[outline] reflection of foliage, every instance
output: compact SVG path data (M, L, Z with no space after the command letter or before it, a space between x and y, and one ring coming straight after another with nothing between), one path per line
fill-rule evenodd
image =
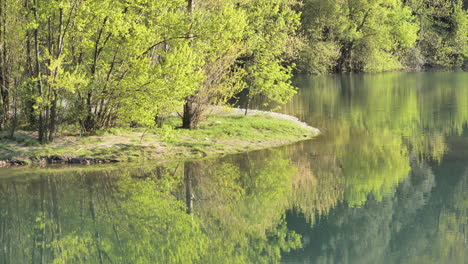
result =
M337 160L337 165L342 171L345 184L338 187L344 189L346 201L353 206L361 206L366 200L370 193L379 201L384 193L393 193L393 187L408 175L410 157L420 162L430 159L440 162L447 149L446 135L460 134L468 121L468 99L467 75L463 73L386 73L382 74L301 77L297 79L297 85L303 87L291 103L285 106L285 112L298 116L308 123L324 129L323 144L311 144L311 149L321 147L318 151ZM319 163L311 166L314 171L323 164ZM327 165L331 168L336 168L336 166Z
M468 216L466 212L461 211L463 215L458 215L457 211L443 210L439 217L440 221L436 241L431 249L432 254L421 259L427 259L426 263L463 263L468 257L468 248L466 245L467 228Z
M169 193L164 186L171 183L150 178L143 174L138 175L148 179L133 179L127 175L118 176L118 171L96 173L91 172L40 176L32 181L5 183L0 184L6 195L1 200L3 204L1 211L10 217L0 219L3 225L9 226L11 236L0 238L3 246L26 250L22 251L13 251L5 258L7 263L24 263L31 262L54 263L194 263L206 249L206 238L201 232L199 225L185 211L185 206ZM13 193L17 193L15 198L8 198ZM17 218L23 220L16 223Z
M345 202L331 210L327 217L318 221L312 229L306 229L301 235L310 239L310 244L296 256L290 256L295 262L314 263L386 263L393 243L399 243L393 238L401 232L406 232L406 228L412 225L413 220L419 209L425 206L425 198L434 185L434 176L430 168L426 164L412 163L413 173L401 183L393 194L383 197L380 202L371 197L359 208L349 207ZM394 263L405 263L405 261L398 261Z
M336 156L328 153L326 147L322 144L321 140L312 145L308 142L302 142L285 148L292 160L294 166L297 170L292 183L292 192L290 196L290 205L296 212L304 214L308 222L312 225L315 223L316 217L327 216L331 208L334 208L339 202L343 200L343 192L344 180ZM303 155L309 151L319 149L322 153L319 155Z
M468 187L468 172L465 172L459 182L454 182L457 186L449 192L443 194L446 201L434 210L430 210L416 219L419 223L405 230L405 243L399 248L401 253L395 256L409 256L404 262L411 263L465 263L468 256L468 244L465 242L468 235L468 194L466 191ZM433 199L437 203L442 197L435 196ZM402 260L396 259L395 263ZM447 173L446 177L451 176Z
M437 162L441 162L443 156L446 152L447 148L444 135L439 133L433 134L427 134L423 137L419 136L410 136L407 141L410 148L410 152L420 161L427 158L431 158Z
M57 263L278 263L282 253L301 246L299 235L288 230L285 220L285 213L291 188L291 179L295 172L288 161L276 152L265 152L265 156L259 155L252 159L245 156L227 158L223 161L188 162L185 166L191 166L191 170L181 170L181 166L168 165L154 169L141 168L94 172L46 173L23 181L13 180L0 182L0 227L1 237L0 262L5 261ZM185 190L183 182L190 178L193 192L193 215L188 214L184 199L177 199ZM182 178L181 171L187 171L193 173Z
M50 247L55 250L56 248L59 253L52 263L55 264L70 263L72 260L77 263L86 263L87 258L89 261L89 256L93 256L97 255L92 236L90 233L83 233L79 235L75 233L72 233L60 239L52 241Z
M443 167L447 154L448 135L461 133L468 120L468 88L458 85L465 82L455 73L436 73L437 78L422 79L417 75L396 73L387 75L353 75L341 78L319 78L314 88L301 91L303 99L293 103L306 111L296 114L308 122L327 129L320 140L304 142L274 151L263 151L214 160L189 162L182 168L175 165L146 169L74 173L46 173L30 178L14 178L0 182L0 262L91 263L273 263L280 262L281 254L301 246L300 236L287 227L284 211L293 208L295 213L305 216L308 230L302 232L305 249L301 258L319 263L334 262L378 263L390 258L396 262L458 263L466 258L467 202L467 175L451 195L430 197L431 206L427 205L428 196L435 184L434 174L423 160L430 159ZM186 213L187 196L193 202L192 215ZM459 150L457 159L466 158Z
M252 159L248 156L239 156L232 160L226 159L221 163L208 161L203 164L197 164L197 170L204 175L198 178L194 191L197 198L195 202L195 214L199 216L203 224L203 228L209 239L208 252L201 261L205 263L278 263L281 257L280 253L300 246L300 239L296 234L288 230L284 221L284 215L288 202L291 185L291 178L294 173L289 161L285 160L276 152L266 152L259 153Z
M148 179L141 181L136 181L128 177L124 177L119 181L118 194L119 207L109 213L114 219L107 224L114 227L119 233L120 246L113 245L109 249L125 248L124 252L115 252L117 256L121 256L119 262L146 263L191 263L200 258L205 251L206 240L197 223L185 211L185 206L168 193L162 192L158 189L158 181ZM108 218L103 218L99 221L104 223Z
M468 121L468 87L464 84L468 83L467 75L463 73L387 73L383 74L355 75L307 77L297 78L297 85L303 87L291 103L285 106L285 111L303 119L308 123L325 129L329 141L338 144L347 144L353 142L355 134L349 134L356 130L361 133L366 130L366 136L378 138L382 133L389 132L395 135L402 135L405 140L405 144L414 154L426 158L432 158L439 161L446 150L446 144L442 137L451 134L460 134Z
M410 168L408 158L400 137L395 137L386 130L377 137L373 137L370 135L355 135L353 143L346 146L340 155L343 163L345 182L346 180L345 197L346 202L351 206L362 206L367 200L368 195L372 194L377 201L381 201L384 194L389 194L393 192L395 186L408 175Z
M315 234L311 235L311 239L325 239L324 244L320 245L313 242L311 245L317 248L316 256L317 260L310 263L383 263L383 254L390 240L390 233L389 226L391 221L392 209L392 203L387 197L380 202L371 199L364 204L361 208L351 208L341 205L334 210L329 217L330 221L325 228L331 231L330 235Z
M377 137L367 133L364 129L359 132L353 131L350 137L354 139L350 142L332 145L327 142L321 143L304 144L314 150L319 150L321 154L313 157L293 157L294 163L300 170L293 182L294 192L291 198L291 205L307 216L309 221L313 223L316 211L319 215L326 213L340 201L345 200L349 205L358 207L365 203L370 194L379 202L385 194L391 194L395 191L396 185L407 177L410 170L408 154L401 137L392 135L389 131L385 131Z

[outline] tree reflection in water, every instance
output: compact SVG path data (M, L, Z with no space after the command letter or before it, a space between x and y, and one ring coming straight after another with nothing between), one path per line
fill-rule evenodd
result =
M467 253L467 155L468 87L463 86L467 75L454 73L420 74L390 74L333 76L299 80L303 89L285 111L323 129L325 133L317 139L279 148L207 160L171 164L110 169L33 170L14 177L0 177L0 263L280 263L417 263L422 260L426 263L462 263Z

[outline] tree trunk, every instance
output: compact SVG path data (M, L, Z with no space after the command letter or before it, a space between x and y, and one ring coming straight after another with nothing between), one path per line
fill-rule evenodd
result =
M352 51L354 42L345 42L340 50L341 54L336 67L336 72L349 72L353 71L352 67L351 56Z
M182 128L189 129L197 128L196 127L197 123L195 119L196 115L195 111L196 111L193 104L193 96L190 96L186 98L186 102L184 106L184 110L182 119L183 123Z
M3 0L0 3L0 48L0 74L1 84L0 82L1 87L0 91L1 95L2 111L2 116L0 122L0 129L7 126L9 113L9 85L10 83L9 78L7 58L8 55L6 39L6 21L5 4Z
M41 97L43 96L43 86L41 78L40 59L39 41L38 36L38 30L37 26L34 30L34 37L35 67L37 82L38 95ZM41 143L45 143L46 139L44 136L44 128L45 128L44 124L43 109L42 105L39 106L38 130L38 138ZM33 9L35 21L38 22L38 14L37 10L38 6L37 0L34 0L34 7Z
M195 6L195 0L187 0L187 11L191 14L192 14Z
M191 95L186 98L186 102L184 106L183 116L182 119L183 123L182 128L189 129L191 129L196 128L197 124L197 114L194 105L195 96ZM192 16L194 9L194 0L187 0L187 12ZM190 42L193 38L193 34L189 31L188 38Z
M90 91L87 95L86 102L86 107L87 115L85 120L84 121L84 126L85 132L90 132L94 130L95 126L95 121L92 110L92 94Z
M17 101L18 99L16 94L13 98L13 116L11 117L10 132L10 138L14 139L14 135L18 122L18 108ZM17 85L16 83L15 85Z
M26 48L27 58L26 56L27 64L27 73L25 73L29 76L34 76L35 74L34 63L33 54L32 56L33 50L31 37L31 33L28 29L26 41ZM32 128L36 127L37 123L36 117L34 111L34 107L35 101L31 98L27 98L25 103L26 107L26 114L30 128ZM32 86L28 85L28 89L30 89L31 94L34 94L34 91L35 87L31 85ZM25 8L29 10L29 1L26 1L25 6Z
M246 115L248 114L248 110L250 102L250 89L247 89L246 97L245 112L244 114Z
M49 130L49 139L48 137L49 142L52 142L54 139L56 129L57 109L57 92L54 90L52 93L53 98L52 98L50 111Z
M58 94L56 89L52 88L49 94L51 97L50 104L51 102L50 109L50 117L48 123L49 134L48 137L49 142L53 141L55 136L57 119L57 108ZM59 10L59 21L57 42L56 53L55 57L58 59L61 57L63 49L63 42L65 33L64 31L63 10L61 7ZM52 31L49 25L49 51L52 55L54 51L53 48L53 43L52 38L53 40ZM57 78L58 67L55 68L52 72L54 79Z

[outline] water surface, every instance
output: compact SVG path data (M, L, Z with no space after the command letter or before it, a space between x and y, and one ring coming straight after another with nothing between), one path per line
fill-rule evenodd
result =
M0 263L467 263L468 244L468 73L388 73L375 74L338 75L321 77L300 76L295 81L300 89L293 101L281 110L321 129L324 133L318 138L283 147L203 161L177 162L160 166L153 165L70 169L0 170Z

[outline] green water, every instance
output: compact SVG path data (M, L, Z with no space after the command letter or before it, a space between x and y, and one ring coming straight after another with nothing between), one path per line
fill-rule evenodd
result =
M0 169L0 263L466 263L468 248L468 73L389 73L384 74L342 75L322 77L298 77L296 82L300 89L296 97L280 111L297 116L324 131L320 137L288 146L210 160L174 163L161 166L151 164L113 167L44 169Z

